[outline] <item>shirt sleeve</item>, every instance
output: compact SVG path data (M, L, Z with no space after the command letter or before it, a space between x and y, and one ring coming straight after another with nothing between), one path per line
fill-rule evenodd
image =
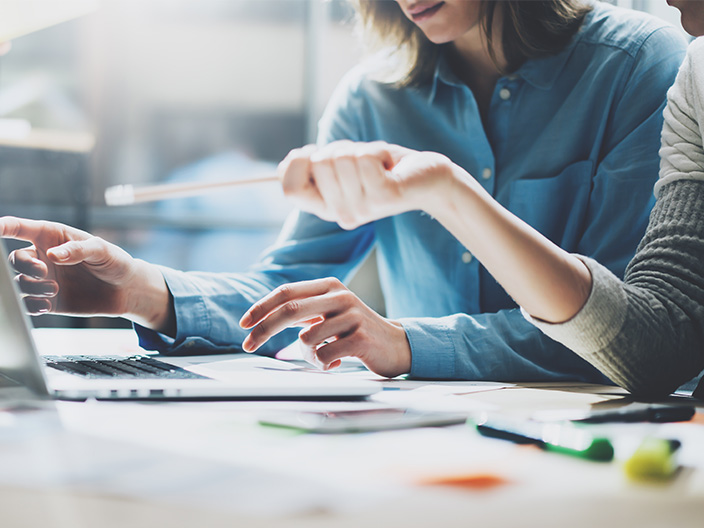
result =
M652 190L659 164L658 151L665 95L675 78L684 50L679 39L669 31L657 30L645 40L636 56L611 115L593 180L589 204L577 246L577 251L602 263L612 273L621 278L645 230L652 201ZM555 380L566 379L600 382L609 381L592 364L544 334L524 318L518 308L477 315L456 315L436 322L425 320L407 320L404 324L412 349L412 376L424 378L456 378L498 380ZM425 349L444 340L453 342L454 354L437 355L436 349Z
M182 272L162 267L162 272L173 299L176 321L177 334L174 339L135 324L141 347L150 350L155 350L165 354L182 355L205 354L240 351L241 343L249 332L239 327L239 319L252 304L282 284L325 277L336 277L346 283L369 253L374 241L374 232L372 224L349 231L341 229L337 224L323 221L313 215L295 210L287 220L277 241L248 273L218 273ZM320 125L319 144L341 139L360 140L361 136L358 114L360 99L354 96L352 87L359 76L355 70L340 86L327 108ZM258 353L272 355L295 339L298 331L289 329L275 336L259 349Z

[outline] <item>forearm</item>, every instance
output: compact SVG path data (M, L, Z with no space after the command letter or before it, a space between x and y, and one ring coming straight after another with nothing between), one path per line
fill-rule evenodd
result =
M678 181L666 185L654 209L646 235L627 271L625 283L595 261L587 261L594 278L593 290L583 309L569 323L554 325L533 321L546 334L564 344L604 372L615 382L640 395L663 396L700 372L704 365L704 351L700 338L704 331L704 320L701 316L701 308L704 304L704 243L701 211L704 206L704 182Z
M230 352L238 350L248 332L240 327L239 320L250 307L275 288L283 284L323 277L336 277L345 281L366 255L373 236L370 230L342 231L334 224L325 223L311 215L300 213L295 216L295 222L287 222L279 244L262 257L259 264L247 273L221 273L185 272L156 267L166 281L167 291L157 289L153 303L163 307L168 294L174 297L169 306L175 315L171 333L166 336L138 328L141 339L148 349L164 353L181 354ZM271 339L257 352L270 356L295 339L297 330L286 330ZM157 325L153 323L147 328L154 329ZM163 312L156 310L154 317Z
M552 242L496 202L474 179L458 166L450 163L449 172L440 191L441 199L429 204L426 211L434 217L474 254L516 302L535 318L551 322L560 322L568 320L576 314L585 303L591 288L591 277L588 269L581 261Z

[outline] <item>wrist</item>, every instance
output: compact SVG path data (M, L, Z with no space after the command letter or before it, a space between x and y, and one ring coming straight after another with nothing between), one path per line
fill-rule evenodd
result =
M147 328L169 335L175 335L175 316L172 297L162 273L157 266L135 258L135 268L134 277L127 289L127 309L124 316Z
M465 195L471 188L471 183L476 183L470 175L463 169L444 156L438 161L434 175L431 183L432 188L426 190L422 194L421 198L423 202L421 209L433 217L440 221L454 210L457 209L457 201L458 195Z
M396 356L395 367L388 377L394 377L409 373L412 365L412 357L410 344L403 325L397 321L389 320L389 323L394 327L393 331L397 334L394 342L398 343L396 350Z
M459 166L454 166L451 182L451 187L447 193L443 206L439 209L435 218L464 245L471 250L476 244L476 237L481 233L483 224L487 222L495 222L494 218L497 213L496 208L502 208L473 176Z

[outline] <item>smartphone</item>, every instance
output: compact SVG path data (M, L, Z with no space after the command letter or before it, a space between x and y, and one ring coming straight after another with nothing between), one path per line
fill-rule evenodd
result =
M467 419L466 415L462 414L439 412L427 412L396 408L354 410L330 412L297 412L274 414L258 419L261 424L294 428L317 433L347 433L377 431L418 427L441 426L465 423Z

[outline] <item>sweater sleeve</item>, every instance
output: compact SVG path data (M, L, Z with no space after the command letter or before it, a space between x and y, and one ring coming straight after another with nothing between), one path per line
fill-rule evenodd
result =
M587 263L593 278L592 292L586 304L574 318L562 324L550 324L527 317L550 337L562 343L598 368L614 382L639 395L656 397L667 394L698 374L704 367L704 236L704 181L680 180L663 187L660 198L654 208L646 235L628 268L624 283L595 261L581 257Z
M667 394L698 374L704 367L704 152L702 145L704 120L704 39L699 39L692 46L675 84L669 93L663 132L661 174L656 189L658 199L652 213L646 234L628 268L623 282L595 261L581 256L592 274L592 291L583 308L569 322L552 324L537 320L524 313L527 318L549 336L565 345L598 368L616 383L639 395L656 396Z

